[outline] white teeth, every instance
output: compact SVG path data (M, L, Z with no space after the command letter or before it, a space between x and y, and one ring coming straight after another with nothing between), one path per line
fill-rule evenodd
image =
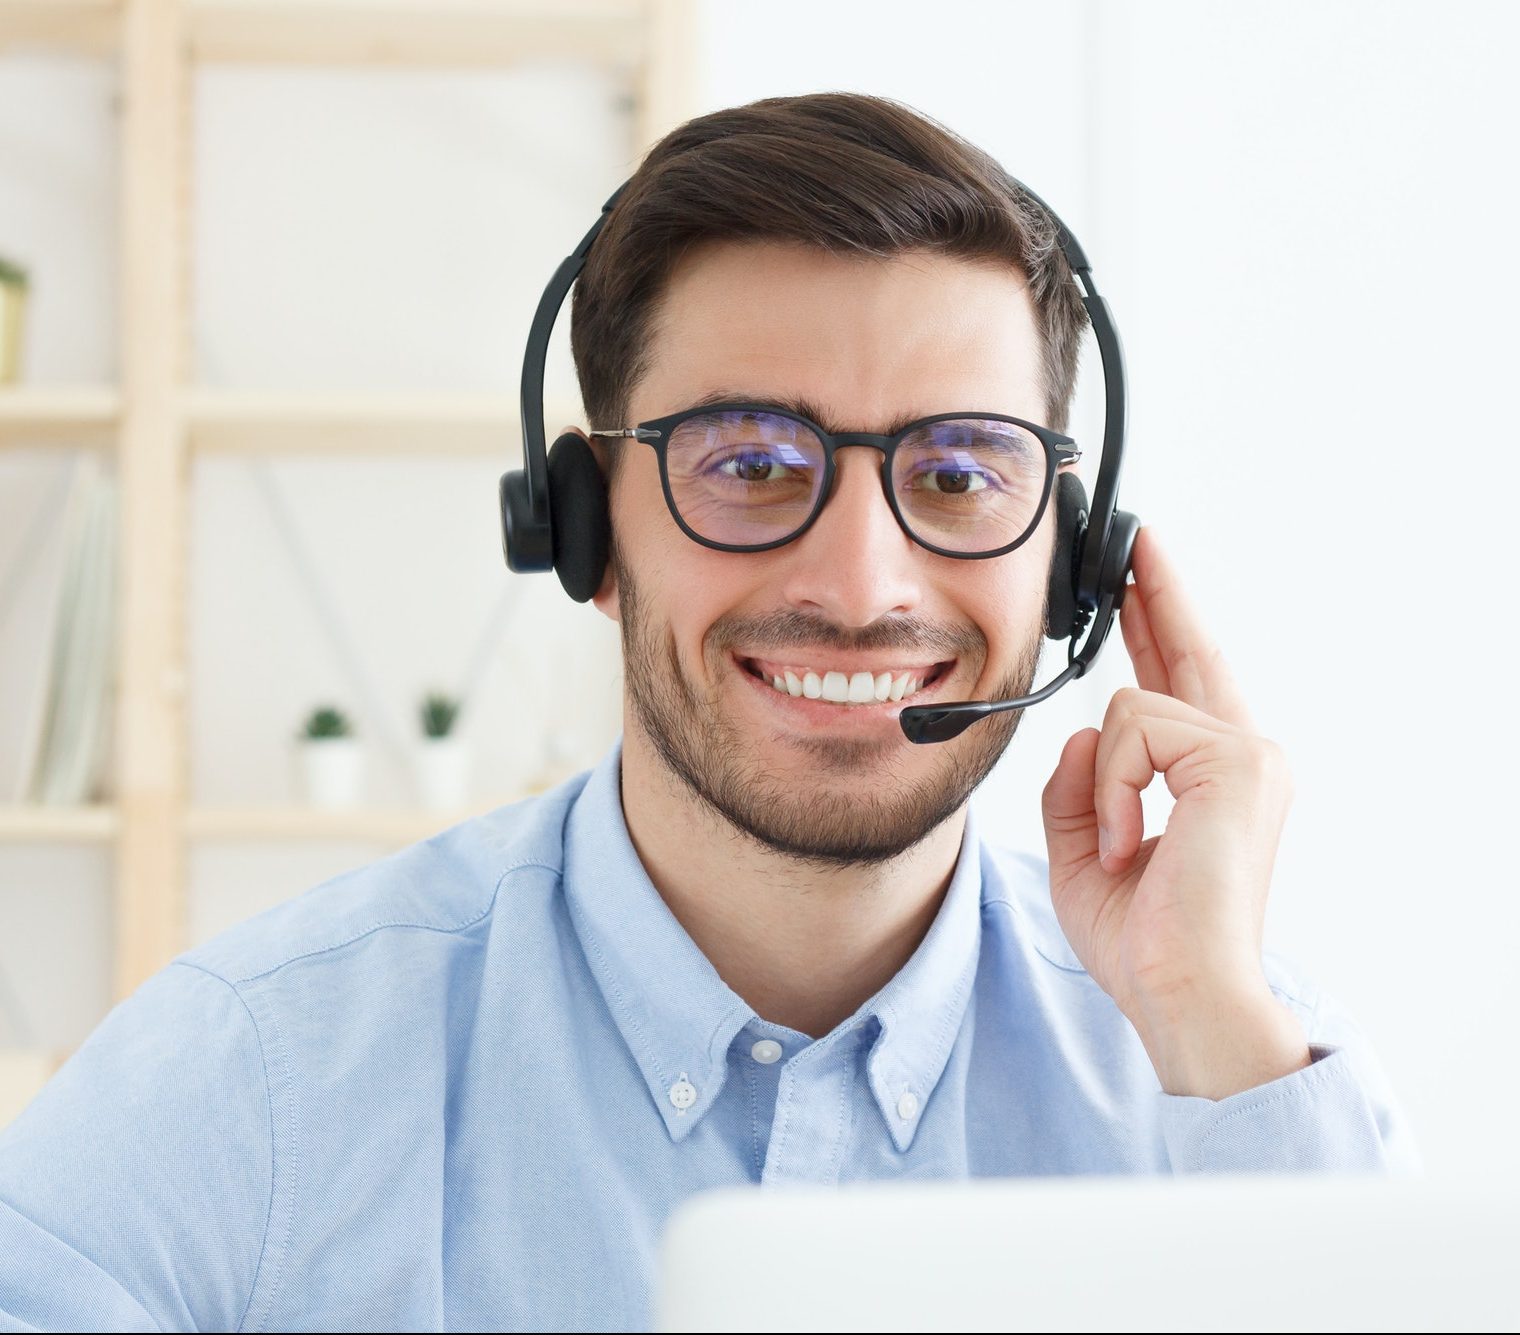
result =
M825 700L833 703L865 704L900 700L922 689L923 678L906 672L896 674L885 672L874 674L862 670L849 674L839 671L828 671L821 676L815 672L784 669L780 675L772 675L768 681L777 692L796 697Z

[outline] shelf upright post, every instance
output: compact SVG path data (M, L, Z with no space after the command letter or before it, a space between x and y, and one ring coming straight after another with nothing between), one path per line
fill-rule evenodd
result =
M186 169L184 95L189 60L182 0L124 0L121 10L120 311L121 440L118 458L122 521L118 714L116 722L116 779L120 817L114 921L113 995L121 999L183 948L186 859L184 834L187 776L185 597L188 506L188 461L179 398L184 343L183 176Z
M635 165L669 131L701 110L692 108L689 87L697 63L699 43L696 26L700 19L694 0L645 0L641 55L636 74L633 159Z

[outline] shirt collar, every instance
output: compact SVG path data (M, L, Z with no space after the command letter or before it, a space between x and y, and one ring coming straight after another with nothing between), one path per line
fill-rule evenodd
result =
M571 917L607 1006L641 1071L652 1098L673 1140L681 1141L715 1103L726 1077L728 1047L756 1014L721 978L668 908L647 875L628 834L621 801L621 742L598 763L571 809L566 826L563 885ZM922 1109L942 1073L966 1009L980 944L980 856L969 803L965 837L943 904L923 942L896 976L834 1032L874 1019L880 1029L867 1060L868 1083L899 1150L907 1150L923 1114L902 1117L903 1096L910 1093Z
M628 834L621 803L621 742L598 763L570 811L566 828L564 888L570 914L607 1005L641 1071L656 1106L674 1140L682 1140L715 1102L727 1071L726 1051L733 1037L753 1016L753 1011L723 981L668 908L647 875ZM695 1094L689 1103L682 1082Z

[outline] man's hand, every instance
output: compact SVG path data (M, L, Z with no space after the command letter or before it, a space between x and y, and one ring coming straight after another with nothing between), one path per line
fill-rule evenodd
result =
M1140 686L1115 693L1100 730L1087 728L1069 739L1043 797L1053 901L1063 932L1086 969L1133 1023L1167 1092L1221 1098L1305 1067L1311 1058L1297 1020L1271 996L1261 965L1263 919L1277 846L1293 792L1280 749L1257 734L1233 681L1150 530L1141 528L1134 549L1134 577L1120 612L1123 637ZM1141 793L1159 772L1176 800L1164 833L1144 839Z

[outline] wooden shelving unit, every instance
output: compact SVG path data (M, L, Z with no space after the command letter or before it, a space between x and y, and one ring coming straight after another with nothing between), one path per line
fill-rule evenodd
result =
M621 0L561 0L557 3L504 4L494 0L414 0L409 3L350 3L345 0L202 0L188 7L187 32L193 56L200 61L306 64L494 67L528 59L565 58L620 67L642 57L648 15L642 6Z
M185 395L182 410L191 451L197 455L228 453L306 453L374 455L426 454L430 457L504 457L519 434L517 400L504 396L321 396L267 395L201 391ZM544 410L553 421L577 419L580 405L549 405Z
M0 7L0 53L9 48L56 50L96 56L114 55L118 47L119 29L119 0L6 0Z
M118 832L117 810L112 804L98 804L71 808L64 808L30 805L17 806L13 805L0 806L0 844L65 842L74 843L98 843L113 840Z
M60 388L17 386L0 387L0 448L20 444L28 446L53 445L71 448L90 447L114 449L119 426L121 405L119 395L113 388L89 386Z
M397 847L510 800L510 795L459 813L404 810L192 809L188 802L186 600L191 468L196 457L235 453L499 456L517 430L517 405L512 396L234 394L188 385L188 255L193 223L189 174L193 73L204 61L405 67L499 67L545 56L583 61L626 73L635 92L635 154L691 111L681 100L691 51L692 0L0 0L0 53L41 49L119 61L122 96L119 221L121 385L0 388L0 444L112 450L120 483L122 532L115 803L74 809L0 807L0 845L56 842L112 845L116 857L113 995L123 997L184 947L187 846L190 842L349 839ZM579 405L549 406L554 422L578 418Z
M324 810L307 807L196 808L187 813L186 832L191 839L204 843L319 839L352 840L396 848L423 839L454 824L493 810L514 799L510 797L477 804L454 812L401 809Z

